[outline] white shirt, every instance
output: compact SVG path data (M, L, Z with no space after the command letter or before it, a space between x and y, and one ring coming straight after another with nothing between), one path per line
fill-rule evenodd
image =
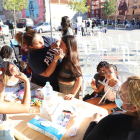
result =
M115 101L116 93L117 92L115 92L110 89L108 93L106 94L105 99L109 99L107 100L114 102ZM112 88L117 91L118 91L121 85L121 83L119 80ZM109 80L108 80L105 82L106 79L105 78L103 82L108 85L109 84ZM105 94L106 93L108 89L109 88L105 86L104 89Z
M79 23L77 29L79 31L81 31L81 25Z
M82 27L84 28L85 27L85 23L83 21L82 23Z

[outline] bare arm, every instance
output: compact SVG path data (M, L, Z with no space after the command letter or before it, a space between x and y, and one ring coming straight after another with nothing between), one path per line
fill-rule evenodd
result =
M54 59L51 63L46 69L43 73L39 74L44 77L49 77L54 71L57 65L58 58L59 59L63 58L63 51L62 50L58 50L59 52L59 54L54 54Z
M78 91L81 85L82 81L82 77L78 77L77 79L76 77L76 80L72 93L73 94L75 95Z
M4 99L4 91L5 87L3 83L1 81L0 83L0 101L3 101Z
M25 84L24 95L23 99L22 104L14 103L10 102L6 102L0 101L0 113L4 114L8 114L21 113L28 112L28 111L30 107L31 94L30 93L30 85L29 81L26 76L25 76L22 72L20 76L15 76L18 78L23 81L24 81Z
M105 86L101 84L97 89L96 85L95 80L92 80L91 85L91 86L95 92L100 92L104 87Z
M99 107L106 108L104 109L109 109L116 108L118 106L114 103L110 103L110 104L99 105Z

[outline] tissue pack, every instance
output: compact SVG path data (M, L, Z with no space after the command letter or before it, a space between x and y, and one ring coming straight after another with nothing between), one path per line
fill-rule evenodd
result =
M62 138L66 131L66 129L61 126L58 125L51 122L46 119L40 117L40 116L36 116L26 124L28 125L28 126L33 129L53 139L54 140L60 140Z

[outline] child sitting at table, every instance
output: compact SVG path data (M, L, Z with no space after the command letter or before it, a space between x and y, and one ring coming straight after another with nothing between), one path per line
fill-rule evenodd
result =
M96 85L96 87L99 87L101 85L98 81L98 80L103 81L105 78L104 74L105 68L109 63L105 62L107 61L102 61L98 64L97 68L97 72L99 72L95 74L94 77ZM94 91L91 95L87 94L83 99L83 101L90 99L96 96L97 97L102 97L104 93L104 92L103 88L101 91L97 93L97 92Z
M101 97L99 97L85 101L92 104L97 105L103 108L107 109L109 113L111 113L111 109L114 108L116 108L117 107L115 103L116 92L115 92L111 90L108 90L110 89L102 84L98 87L96 87L96 84L94 80L93 80L91 84L91 86L95 92L100 92L103 88L105 93L108 91L108 92L105 96L101 103L98 105L98 104L101 99ZM107 65L105 68L105 73L104 73L106 80L105 78L103 82L111 87L115 90L118 91L119 88L121 84L118 78L117 73L117 67L115 65L111 64Z

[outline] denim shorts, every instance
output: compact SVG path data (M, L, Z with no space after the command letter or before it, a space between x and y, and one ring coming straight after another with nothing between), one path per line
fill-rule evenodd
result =
M14 135L14 129L10 126L9 128L2 130L0 130L0 140L15 140Z

